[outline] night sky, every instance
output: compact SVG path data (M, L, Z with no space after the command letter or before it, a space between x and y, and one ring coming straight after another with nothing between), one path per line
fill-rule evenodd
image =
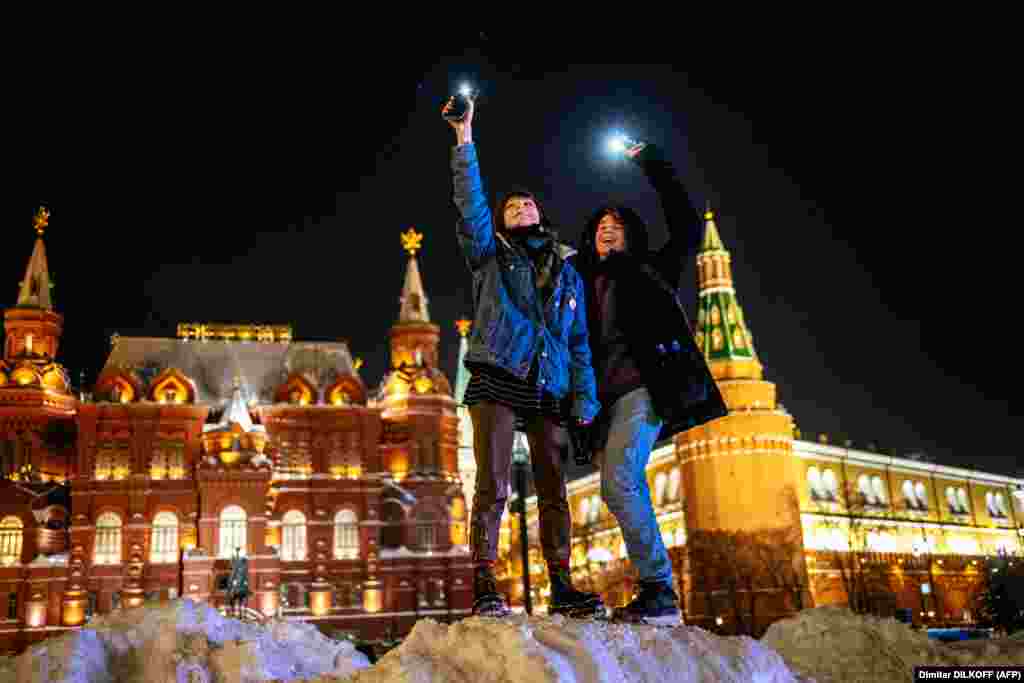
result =
M21 123L4 132L7 166L16 178L0 193L2 306L12 305L32 247L31 214L41 200L53 210L46 241L57 309L66 316L61 359L76 381L83 368L90 384L106 358L110 335L174 336L179 321L291 323L298 340L348 340L369 388L377 387L387 364L387 329L396 320L406 260L397 235L411 225L426 234L420 264L433 320L442 326L442 368L454 381L457 341L453 320L472 311L469 274L455 241L448 154L455 136L438 115L445 94L466 76L483 90L474 133L489 193L522 184L538 193L563 236L576 241L585 215L608 200L630 203L647 219L655 246L664 242L665 229L656 198L637 170L605 154L605 134L616 127L666 148L699 205L711 200L725 245L732 253L735 284L767 376L806 436L828 433L833 443L875 444L898 455L923 451L938 462L1011 474L1021 471L1003 372L1015 362L1000 292L1011 288L1008 255L971 264L969 244L985 237L986 218L966 189L973 169L959 156L971 137L963 97L953 97L973 77L956 58L928 57L902 36L876 34L869 50L828 37L734 42L727 33L625 50L563 43L554 31L525 37L508 27L410 39L394 35L374 50L351 47L209 47L163 57L118 52L27 78L17 108ZM696 270L691 264L679 285L689 311L696 308ZM32 83L44 83L45 96L35 97Z

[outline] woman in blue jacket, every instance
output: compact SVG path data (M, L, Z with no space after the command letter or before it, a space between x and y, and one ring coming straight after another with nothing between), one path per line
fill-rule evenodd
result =
M550 612L581 616L605 611L599 596L575 590L570 577L571 523L564 466L567 443L567 420L579 425L590 423L599 410L587 334L583 281L566 258L573 253L549 228L540 205L529 191L510 192L499 204L493 218L485 196L472 135L473 106L470 102L464 118L450 122L458 140L452 154L455 204L459 212L456 235L472 274L475 317L465 362L472 375L464 398L472 416L477 477L472 510L470 544L475 567L474 614L500 616L509 613L504 597L497 592L493 570L502 515L508 495L514 433L517 427L528 435L539 510L541 544L551 583Z

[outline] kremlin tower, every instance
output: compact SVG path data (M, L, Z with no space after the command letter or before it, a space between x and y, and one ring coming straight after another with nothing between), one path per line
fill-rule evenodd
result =
M763 368L754 349L753 339L737 297L732 277L730 255L723 244L711 209L704 213L705 229L703 242L697 257L700 299L694 339L703 351L730 413L726 416L675 436L677 454L681 465L688 538L700 533L736 531L755 532L791 526L800 529L797 493L800 480L799 463L793 452L793 418L776 403L776 385L763 379ZM688 598L690 623L701 623L706 616L706 593L716 587L694 585ZM691 551L691 576L709 576L700 566L701 558ZM797 560L802 564L802 547Z

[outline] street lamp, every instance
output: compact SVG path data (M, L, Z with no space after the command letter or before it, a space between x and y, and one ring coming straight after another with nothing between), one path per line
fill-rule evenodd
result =
M530 456L529 445L524 433L516 432L514 437L513 452L513 462L514 482L517 498L514 511L519 513L520 543L524 605L525 610L528 615L532 615L532 600L530 580L529 544L526 509L527 473L530 463Z

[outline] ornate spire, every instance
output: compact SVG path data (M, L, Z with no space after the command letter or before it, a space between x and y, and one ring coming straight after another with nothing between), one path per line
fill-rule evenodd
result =
M460 336L455 392L455 399L460 405L463 401L470 377L464 362L468 351L468 336L472 325L472 321L465 319L460 319L455 323Z
M22 307L38 308L53 311L51 295L52 282L49 274L45 248L42 236L48 224L50 213L45 207L40 207L33 218L33 226L38 236L24 278L20 284L17 306Z
M410 256L400 301L401 303L399 319L399 323L415 322L422 323L429 323L430 319L427 305L427 301L415 254L421 247L423 237L422 233L417 233L413 227L401 234L401 238L404 249L409 252Z
M703 242L698 256L699 304L695 335L697 343L711 364L713 374L717 377L761 379L762 369L755 352L751 333L746 325L743 311L737 300L731 272L731 256L724 246L718 231L713 212L709 205L704 213L705 229Z

